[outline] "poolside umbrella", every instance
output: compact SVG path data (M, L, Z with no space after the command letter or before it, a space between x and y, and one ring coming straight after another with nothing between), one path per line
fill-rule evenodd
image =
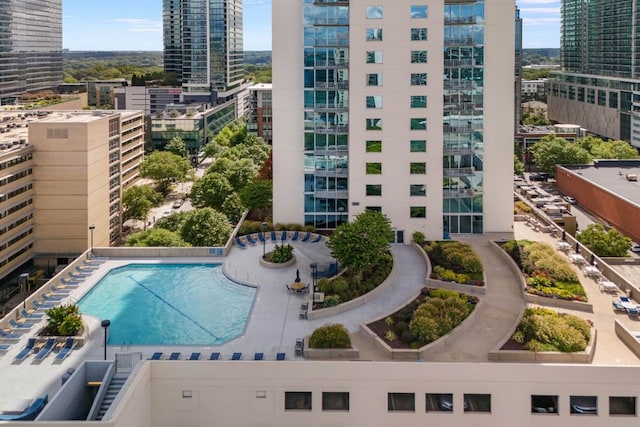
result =
M566 232L567 231L563 230L562 235L562 241L566 241Z
M579 244L577 241L575 247L575 251L578 255L580 253L580 249Z
M299 269L296 269L296 277L295 281L296 283L301 281L299 271Z

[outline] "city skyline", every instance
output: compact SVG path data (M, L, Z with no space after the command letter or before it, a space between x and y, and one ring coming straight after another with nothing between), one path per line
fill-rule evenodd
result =
M63 6L63 45L66 50L89 50L134 51L139 50L162 51L162 4L160 0L142 0L135 2L125 2L121 0L113 0L108 3L93 2L89 3L81 0L65 0ZM523 20L523 48L557 48L560 44L560 0L523 0L518 2ZM271 0L244 0L244 50L271 50Z

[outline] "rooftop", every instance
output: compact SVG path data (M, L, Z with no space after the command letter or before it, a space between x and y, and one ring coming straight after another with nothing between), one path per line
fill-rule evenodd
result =
M632 181L627 179L628 174L636 175L636 177L640 177L640 160L596 160L593 165L563 165L562 168L587 180L609 192L617 195L627 200L636 205L640 206L640 181Z

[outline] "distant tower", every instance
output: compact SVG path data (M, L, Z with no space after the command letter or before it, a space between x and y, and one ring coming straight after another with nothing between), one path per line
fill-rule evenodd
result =
M523 22L521 17L519 8L516 5L515 12L515 87L514 85L515 113L514 134L518 134L518 127L522 118L522 101L521 97L522 89L522 24Z
M4 104L8 98L15 97L23 93L55 88L63 81L62 38L62 0L1 0L0 8L0 104Z
M242 0L163 0L164 67L166 73L175 73L185 92L200 93L213 92L224 92L241 84L243 75L243 15Z

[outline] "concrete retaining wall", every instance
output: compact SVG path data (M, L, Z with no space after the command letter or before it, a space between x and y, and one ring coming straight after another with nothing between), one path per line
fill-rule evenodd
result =
M458 292L476 295L486 295L486 286L477 286L465 284L461 284L456 282L448 282L434 279L426 278L426 285L431 288L435 288L453 290Z
M630 331L616 319L614 323L614 328L615 332L618 337L636 356L640 358L640 341L637 340L640 339L640 332L634 332Z

